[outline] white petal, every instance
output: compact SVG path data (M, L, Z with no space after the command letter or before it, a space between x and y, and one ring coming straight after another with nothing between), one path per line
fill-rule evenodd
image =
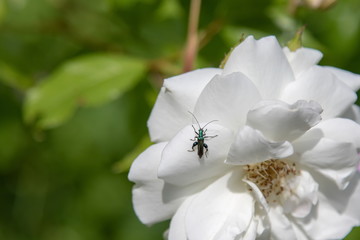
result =
M320 113L322 112L321 106L317 103L313 101L308 102L300 100L291 105L280 101L269 100L267 101L263 101L256 105L253 109L249 111L247 119L247 125L259 130L268 138L277 141L286 140L291 141L299 137L309 129L318 123L321 119Z
M168 141L183 127L190 123L188 111L193 111L196 102L201 92L206 85L216 74L220 74L222 70L209 68L207 69L201 69L190 72L167 79L164 80L164 83L150 116L148 124L150 134L152 142Z
M174 216L171 220L169 232L168 240L188 240L187 233L186 235L185 221L185 217L189 207L195 196L191 196L184 201L176 212Z
M228 240L234 240L238 236L244 233L248 227L252 218L254 210L254 204L252 196L249 194L241 180L242 176L241 174L234 172L226 175L216 181L196 196L189 207L186 216L186 231L189 239Z
M249 226L243 238L236 238L236 240L269 240L271 235L270 233L271 229L270 228L270 224L268 218L266 213L266 215L262 213L256 212L256 213L253 217Z
M295 177L293 180L295 180L292 184L290 180L288 183L289 184L293 194L289 196L285 196L285 198L282 202L283 207L285 213L290 214L294 217L299 218L303 218L307 216L311 211L314 206L318 200L318 185L307 171L301 169L300 175Z
M232 132L218 124L214 123L207 126L207 136L219 136L212 138L206 138L205 142L208 146L207 158L205 154L200 160L195 147L195 152L190 152L193 143L190 139L194 137L195 133L192 127L188 126L181 130L168 144L163 151L162 158L159 168L158 174L159 178L163 179L167 182L175 185L182 186L216 176L220 174L223 174L230 169L224 162L231 144L233 140L233 136ZM200 123L202 127L205 124Z
M356 171L356 167L359 161L359 157L354 145L352 143L340 142L327 138L315 139L311 139L307 136L303 135L298 141L293 142L294 150L300 155L298 160L302 164L309 166L320 173L336 182L336 183L340 189L346 188L351 178Z
M255 213L245 234L243 237L236 238L236 240L267 240L271 239L271 224L270 226L269 218L267 212L263 212L263 210L259 210L258 206L255 203Z
M336 194L333 190L333 192L331 192L337 196L342 196L344 200L345 199L347 200L346 203L347 203L345 208L344 206L344 215L351 217L353 222L354 226L359 226L360 224L360 204L359 206L360 198L360 175L358 172L355 177L352 180L348 187L344 192ZM339 201L340 205L342 202L344 205L344 201ZM325 193L325 190L321 192ZM336 197L332 198L330 199L336 199L334 198ZM328 197L329 195L325 196Z
M260 162L271 159L278 159L285 158L293 154L293 149L290 143L286 141L280 142L274 142L266 139L260 131L253 129L249 126L245 126L238 134L234 142L231 146L228 157L226 163L230 164L239 165L252 164Z
M255 221L258 223L257 228L257 236L256 240L269 240L271 235L271 226L270 221L268 215L264 213L265 214L257 214L253 219L253 221Z
M160 143L151 146L136 159L131 167L129 174L129 180L136 183L133 189L133 204L136 214L144 224L151 224L171 218L174 213L182 201L182 199L178 199L165 203L162 197L162 191L164 184L163 180L157 179L157 170L161 157L161 153L166 144L167 143Z
M270 239L279 240L283 240L285 236L285 239L296 239L295 233L291 223L287 217L282 211L281 207L272 207L268 213L269 217L269 220L271 224L271 232L272 238Z
M337 141L350 143L354 144L357 149L360 149L360 125L351 120L339 118L335 118L337 119L330 119L322 122L312 129L309 131L316 131L320 130L323 136Z
M138 217L142 223L149 225L162 221L169 219L173 215L177 208L180 204L182 200L178 199L172 202L164 203L162 200L162 191L163 183L159 182L150 182L143 185L139 184L135 185L132 191L133 199L133 204L135 212Z
M297 152L308 152L300 158L305 161L311 161L308 163L312 166L316 166L316 170L335 180L339 187L344 188L355 171L354 166L358 165L359 159L357 152L360 148L360 126L351 120L337 118L339 119L330 119L320 123L305 134L297 141L293 142L294 147ZM326 146L327 142L330 145ZM305 156L305 159L301 158ZM321 159L316 159L318 157Z
M290 82L295 80L291 67L276 38L272 36L263 38L259 40L255 40L252 36L249 36L238 46L233 50L225 65L223 74L229 74L235 72L241 72L247 76L257 87L261 95L264 99L271 99L278 98L279 95L284 86Z
M359 124L360 124L360 107L354 104L348 108L341 117L350 119L354 121Z
M360 178L360 174L358 173L354 175L346 189L339 189L333 181L331 181L319 173L312 171L311 173L315 180L319 185L319 191L326 199L331 206L338 212L340 212L360 221L360 205L358 204L360 200L360 184L359 180Z
M240 239L245 240L256 240L257 234L258 222L253 219L252 219L248 228L246 231L246 232L243 237L244 238L240 238Z
M328 187L327 193L331 193L331 195L327 195L319 194L319 202L317 206L314 210L311 216L309 216L303 220L297 218L297 223L306 231L307 235L313 239L342 239L351 231L352 227L360 225L360 189L359 178L358 175L345 191L342 191L335 188ZM341 210L334 207L332 202L336 199L340 201L335 205L342 206ZM324 184L319 184L320 188L324 187Z
M161 181L157 177L157 170L161 159L161 155L163 150L167 144L167 142L163 142L161 143L155 144L151 146L138 156L134 161L130 169L128 177L130 181L137 183L142 183L144 184L150 181L156 180Z
M311 67L315 65L321 60L322 56L323 56L321 52L317 50L308 48L300 48L295 51L290 51L286 46L283 50L288 60L295 75L296 76L297 76Z
M210 184L213 180L211 179L205 179L205 180L194 183L184 186L180 186L165 182L165 183L162 190L162 199L164 203L175 201L178 199L182 199L182 198L191 196L202 190Z
M199 121L206 121L215 119L220 121L219 123L233 130L238 130L238 128L243 126L246 120L246 115L249 109L255 105L260 100L260 96L255 86L247 77L240 73L235 73L225 76L216 76L205 88L201 94L195 108L195 114Z
M265 198L263 194L256 184L251 181L249 181L245 179L242 180L245 182L251 187L253 194L258 202L259 202L261 206L264 210L268 212L269 210L269 206L266 199Z
M344 111L354 103L357 97L355 93L345 84L339 80L327 70L321 67L313 66L309 70L304 72L299 76L297 81L290 83L284 90L281 99L282 100L289 103L293 103L300 99L307 100L312 100L318 102L322 107L324 111L322 115L323 119L327 119L341 115Z
M354 91L355 91L359 90L360 86L360 75L344 70L338 68L327 66L325 68L334 74L339 79L345 83L347 85Z
M306 234L306 233L302 228L297 225L298 224L293 223L292 226L293 229L296 236L296 240L309 240L309 238ZM315 237L314 239L316 239Z

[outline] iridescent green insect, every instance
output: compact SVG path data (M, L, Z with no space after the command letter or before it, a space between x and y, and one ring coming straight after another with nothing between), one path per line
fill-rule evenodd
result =
M197 123L199 128L197 132L193 125L192 126L196 135L195 135L194 139L190 139L191 141L195 141L192 146L192 150L187 150L190 152L196 151L194 149L197 145L197 154L199 157L201 159L204 153L204 147L205 149L205 155L207 158L208 146L205 142L204 142L206 138L213 138L218 136L219 135L211 136L207 136L206 133L207 129L204 130L205 127L212 122L217 121L219 120L213 120L209 122L202 127L200 125L197 119L193 113L189 112L194 118L195 119Z

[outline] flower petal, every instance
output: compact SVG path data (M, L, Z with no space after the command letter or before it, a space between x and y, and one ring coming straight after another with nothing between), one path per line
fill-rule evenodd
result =
M242 175L237 172L231 172L222 177L208 187L196 196L189 207L186 216L186 231L189 239L228 240L233 240L235 239L246 231L251 221L254 210L254 204L252 196L249 194L241 180Z
M336 75L337 78L342 81L347 85L354 91L358 91L360 87L360 75L344 70L338 68L327 66L323 67L328 70L335 75Z
M230 128L230 129L237 130L245 124L247 111L252 107L260 100L260 96L254 84L244 75L240 73L234 73L226 76L217 76L211 80L211 81L205 88L201 94L196 105L194 114L198 117L198 121L212 120L214 119L219 120L219 123Z
M132 165L129 174L129 180L136 183L133 189L133 204L137 217L145 224L151 224L171 218L182 201L182 199L177 199L173 201L165 203L162 198L162 191L164 184L163 180L157 179L157 170L161 157L161 153L167 143L160 143L151 146L136 159Z
M305 164L315 167L315 170L334 180L341 189L346 187L350 179L356 171L356 167L359 161L359 157L357 152L360 148L360 126L351 120L336 118L323 121L310 130L296 141L293 144L295 151L299 153L300 159Z
M309 238L306 234L306 233L302 228L297 225L298 224L293 223L292 226L296 236L296 240L309 240ZM314 239L316 239L315 237Z
M347 119L340 118L336 118L334 119L330 119L322 122L312 129L309 131L316 131L320 130L323 136L337 141L351 143L358 149L360 149L360 125L351 120Z
M319 184L320 187L319 200L318 204L311 215L304 219L297 219L297 223L304 229L309 237L313 239L342 239L351 231L352 227L360 225L360 187L359 176L355 177L347 189L341 190L334 188L330 185L326 186L325 181L323 184ZM326 190L326 195L322 194L325 186ZM340 210L334 206L342 206L342 210ZM339 202L334 205L334 200Z
M246 232L243 237L243 238L240 239L244 240L256 240L257 234L258 222L253 219L252 219L248 228L246 231Z
M354 104L348 108L341 117L350 119L354 121L359 124L360 124L360 107Z
M291 105L280 101L270 100L266 101L263 101L256 105L253 109L249 111L247 119L247 125L259 130L268 138L277 141L286 140L291 141L297 138L303 134L309 129L318 123L321 119L320 113L322 112L321 106L317 103L313 101L308 102L300 100Z
M239 45L233 50L228 59L226 65L225 63L223 74L229 74L235 72L241 72L247 76L256 86L258 88L261 95L264 99L270 99L277 98L284 86L290 82L295 80L291 67L276 38L272 36L263 38L259 40L255 40L253 36L249 36Z
M165 141L161 143L155 144L151 146L142 153L136 158L131 166L128 177L130 181L137 183L145 184L150 181L156 180L162 182L161 180L157 178L157 169L161 159L161 155L163 150L167 144Z
M287 217L282 211L282 207L272 207L268 213L269 217L269 220L271 224L271 234L272 238L270 239L279 240L283 240L285 235L287 240L288 239L296 239L295 233L292 224Z
M259 131L252 128L246 125L238 134L234 142L231 146L226 162L227 164L240 165L252 164L260 162L271 159L278 159L285 158L293 154L293 148L291 144L287 141L279 142L274 142L266 139L263 134Z
M294 217L299 218L303 218L307 216L311 211L314 206L318 201L318 185L309 173L305 170L301 170L299 176L296 176L294 183L289 182L290 187L292 190L293 194L285 198L282 202L283 207L285 213L290 214Z
M311 67L315 65L321 60L322 56L323 56L321 52L317 50L308 48L300 48L295 51L294 52L289 50L286 46L283 50L288 60L295 75L296 76L297 76Z
M164 84L160 92L149 119L148 124L151 140L154 142L167 141L171 139L178 131L189 123L188 111L193 111L197 99L203 89L206 85L216 74L220 74L222 70L213 68L207 68L193 71L164 80Z
M194 198L194 196L190 196L192 197L189 197L184 201L176 212L172 219L171 218L169 233L168 239L171 240L186 240L188 239L186 231L185 222L185 217L189 207L192 202Z
M312 100L318 102L324 110L322 117L326 119L341 115L344 111L354 103L357 97L355 93L345 84L338 79L326 69L318 66L313 66L308 71L304 72L299 76L297 81L290 83L284 90L280 99L289 103L293 103L300 99L307 100Z
M340 196L344 199L346 199L346 206L343 206L344 209L343 214L348 215L346 216L351 217L355 227L360 225L360 204L359 206L360 198L360 174L357 174L352 180L348 187L345 191L336 193L336 191L332 191L331 193L336 196L339 197L337 198L335 197L327 198L331 195L329 194L324 197L329 200L337 200L338 202L337 206L338 205L345 202L345 201L338 201ZM329 193L322 189L321 191L325 194L325 193ZM332 204L333 207L336 204ZM327 189L328 191L331 189Z
M263 214L261 215L259 214L254 216L253 221L255 221L258 223L257 228L257 236L256 240L265 240L270 239L271 234L271 230L270 226L271 226L268 215Z
M267 215L262 213L260 215L257 211L256 213L253 217L249 226L243 238L235 238L238 240L238 239L247 240L266 240L270 239L270 231L271 233L270 224Z
M212 179L204 179L206 180L195 182L197 183L192 183L188 185L184 186L180 186L165 182L162 192L163 197L162 198L165 203L169 202L186 197L192 196L205 188L214 180Z
M267 212L269 211L269 206L266 199L265 198L263 194L256 184L251 181L249 181L245 179L242 180L250 186L253 193L253 194L258 202L259 202L261 207Z
M207 136L213 136L217 135L217 137L205 139L205 142L208 146L208 156L204 155L200 160L195 147L195 152L190 152L193 142L189 140L194 137L194 131L190 125L181 130L168 144L163 151L162 158L159 168L158 173L159 178L163 179L167 182L179 186L183 186L222 174L229 170L229 166L223 163L234 136L231 131L217 124L214 123L207 126ZM200 123L202 127L205 124Z
M337 141L327 138L315 139L311 139L304 135L298 140L300 141L292 142L296 153L298 153L298 160L300 163L311 167L318 172L330 179L336 182L337 186L341 189L346 188L351 178L356 171L356 167L359 159L355 146L351 143Z

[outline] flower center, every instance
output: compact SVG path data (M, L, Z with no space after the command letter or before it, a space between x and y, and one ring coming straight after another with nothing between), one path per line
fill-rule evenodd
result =
M246 173L245 178L249 181L255 183L262 193L266 199L268 203L274 202L275 203L283 192L292 193L291 189L288 183L289 179L293 177L300 174L300 171L296 170L296 166L295 163L289 164L283 161L276 159L271 159L257 164L245 165L244 169ZM250 192L253 189L249 188Z

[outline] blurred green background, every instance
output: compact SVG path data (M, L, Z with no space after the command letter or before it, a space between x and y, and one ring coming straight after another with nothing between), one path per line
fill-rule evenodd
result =
M164 78L181 73L183 65L182 56L186 40L187 24L190 2L182 0L0 0L0 217L0 239L9 240L104 240L161 239L168 222L157 224L150 228L141 224L133 212L131 201L131 184L127 179L127 173L132 160L150 144L147 131L146 122ZM360 0L342 0L328 10L314 9L302 5L295 11L289 12L289 2L284 0L242 0L205 0L202 5L200 21L200 50L195 67L217 67L229 49L237 43L243 34L252 34L258 37L275 34L284 45L301 25L306 25L303 41L305 46L319 49L325 54L321 64L334 66L360 73ZM356 229L346 239L360 239L360 230Z

